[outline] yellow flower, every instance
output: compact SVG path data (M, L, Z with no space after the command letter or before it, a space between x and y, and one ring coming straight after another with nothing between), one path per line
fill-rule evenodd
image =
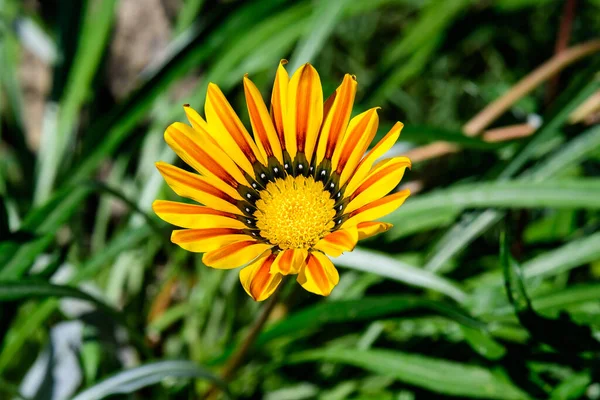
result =
M391 224L373 221L397 209L411 193L407 190L388 194L397 186L410 162L405 156L378 160L397 140L403 125L399 122L364 156L378 128L377 107L350 118L357 86L356 78L347 74L335 92L324 103L319 74L309 63L300 67L290 79L284 67L286 61L282 60L276 74L269 112L257 88L246 75L243 82L254 138L250 135L218 87L209 83L205 107L206 121L186 104L185 111L191 125L176 123L169 126L164 135L167 143L197 174L158 161L157 166L167 183L177 194L203 204L195 205L159 200L154 202L153 209L161 219L185 229L173 231L171 240L188 251L205 253L202 260L209 267L228 269L248 264L240 273L241 284L253 299L260 301L270 296L281 282L283 275L297 274L297 280L307 291L328 296L339 280L338 272L327 255L335 257L353 249L358 241L389 229Z

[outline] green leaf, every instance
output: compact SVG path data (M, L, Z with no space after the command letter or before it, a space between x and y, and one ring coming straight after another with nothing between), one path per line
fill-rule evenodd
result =
M4 196L0 195L0 238L7 238L10 234L9 218L5 200Z
M511 160L499 175L499 179L506 179L512 177L517 174L528 161L532 159L538 147L542 145L558 133L560 128L574 110L600 88L600 77L595 76L597 71L595 68L577 77L575 82L561 97L558 102L562 101L566 102L557 112L551 115L544 124L532 137L523 144L521 150Z
M115 235L106 247L102 251L97 253L81 266L77 274L71 279L70 284L75 285L87 279L93 278L101 269L120 254L138 244L149 237L151 230L146 224L138 228L131 228L123 231ZM38 331L44 323L56 310L59 304L58 300L53 297L41 303L23 323L18 325L14 324L9 332L0 356L0 374L19 352L25 343L26 339Z
M273 340L288 335L295 335L302 332L318 332L325 325L339 323L361 321L372 321L399 317L408 313L416 312L431 313L444 316L458 323L476 330L486 329L486 324L470 316L465 310L448 303L411 296L383 296L379 297L365 297L355 300L345 300L320 303L297 312L268 328L258 337L255 346L260 347ZM222 355L210 363L218 364L224 361L232 352L231 348Z
M418 211L411 213L409 218L402 219L402 215L406 215L404 209L410 206L421 197L420 196L413 199L409 198L405 204L393 213L386 217L386 221L402 221L402 223L394 223L394 227L384 234L385 239L395 240L425 231L442 228L451 224L456 218L460 211L452 207L437 208L434 213L428 210Z
M20 232L38 235L39 238L20 246L14 243L0 243L0 279L4 280L11 279L17 279L27 272L37 256L51 244L57 231L73 214L78 208L80 204L90 193L91 189L85 186L79 186L74 188L68 187L58 192L42 206L31 211L24 220Z
M527 395L505 378L498 375L480 366L464 364L413 354L384 350L363 350L330 348L296 353L289 356L288 363L294 364L319 361L341 363L365 369L371 372L393 377L399 381L445 395L492 399L528 399Z
M87 2L84 20L78 38L77 49L61 99L55 129L51 131L45 130L44 134L49 137L41 139L47 144L44 152L40 153L38 169L39 173L36 183L35 203L40 204L46 201L51 192L58 169L64 159L65 152L72 139L79 111L91 89L92 80L96 74L110 34L114 15L116 0L108 0L97 3L92 1Z
M179 34L190 26L196 19L204 3L204 0L185 0L181 6L181 9L178 14L176 23L175 28L175 32Z
M34 298L63 297L75 298L91 302L97 306L100 310L104 311L122 321L122 317L120 313L100 300L76 288L68 286L51 284L43 281L31 280L21 280L19 281L0 281L0 302L23 300Z
M66 183L75 183L87 178L106 156L112 153L132 132L133 128L150 108L157 96L164 92L169 85L192 69L202 65L209 57L221 52L224 44L241 37L245 37L262 22L263 18L280 5L283 0L271 1L250 2L240 7L228 17L226 21L210 32L205 32L193 25L181 34L172 44L169 56L164 63L152 69L146 81L127 100L90 128L86 136L96 141L87 143L89 153L85 154L81 162L72 172ZM253 48L247 48L247 53L253 52Z
M560 351L571 351L575 352L596 351L600 350L600 343L594 338L592 330L589 326L579 325L572 321L567 314L561 314L560 319L553 319L540 316L533 308L530 300L526 291L520 266L510 255L509 245L505 233L501 236L500 253L500 259L503 269L507 296L520 322L528 331L535 340L548 344Z
M577 267L600 259L600 231L588 236L577 239L555 249L541 254L523 263L522 268L523 277L527 279L538 277L550 277L570 270ZM502 284L502 273L499 271L493 271L472 279L471 285L475 284L498 285Z
M506 353L505 347L495 341L487 331L466 326L461 326L460 328L468 344L477 352L488 359L493 360L497 360L503 357Z
M32 179L34 163L30 161L36 157L26 144L24 102L18 75L20 49L19 44L12 30L7 27L16 23L19 6L17 2L9 1L2 1L2 19L0 23L0 66L0 88L8 106L2 111L8 116L7 120L12 124L11 129L4 130L2 140L12 143L16 151L16 155L19 160L19 165L23 171L26 179Z
M595 283L572 285L560 290L555 290L532 297L532 307L539 312L544 311L549 312L563 310L569 307L581 304L595 302L600 300L600 284ZM503 316L513 315L514 313L512 306L508 305L504 307L494 307L487 316L496 319ZM522 272L526 272L525 267Z
M290 72L298 69L302 64L313 61L313 59L319 52L331 34L337 23L348 0L339 0L337 1L328 1L315 3L312 19L306 36L302 38L291 58Z
M455 283L447 279L395 259L387 255L361 248L356 248L353 252L344 254L340 257L333 260L336 265L362 271L370 272L382 276L410 285L436 291L445 294L460 303L464 301L467 297L466 293Z
M550 400L572 400L584 398L585 393L587 389L592 383L592 378L589 371L584 371L572 375L564 380L551 391Z
M357 300L335 301L321 303L292 314L284 320L272 326L259 336L257 344L261 345L275 338L287 335L296 334L304 330L310 331L321 328L327 324L355 321L370 321L387 318L394 318L409 312L424 312L442 315L454 321L474 329L480 329L485 328L485 324L471 317L467 312L460 308L447 303L409 296L383 296L381 297L364 297Z
M189 361L174 361L161 361L150 363L134 368L122 371L88 388L71 399L74 400L97 400L118 394L127 394L132 393L142 388L159 383L168 378L191 378L208 380L220 387L230 399L231 395L225 384L217 377L209 371Z
M127 328L130 335L142 351L146 350L144 339L135 330L130 327L125 318L121 313L102 301L74 287L62 285L57 285L41 281L29 280L20 280L18 281L0 281L0 302L32 299L36 298L61 297L75 298L87 301L92 303L101 311L105 313L117 322Z
M426 65L433 57L436 50L442 42L446 31L450 26L471 4L471 0L457 0L444 2L430 2L420 11L418 20L402 33L399 39L387 45L381 64L385 70L381 72L382 78L381 82L375 89L373 95L368 96L368 102L378 103L408 80L415 77L424 70Z
M4 250L0 254L0 279L14 279L23 275L34 262L36 257L51 244L57 231L72 215L78 209L81 202L92 192L105 192L121 200L134 211L140 214L145 219L147 226L154 230L162 238L167 239L160 228L151 217L138 207L136 203L127 198L124 194L102 183L91 181L73 188L68 187L58 192L45 204L29 213L23 224L21 231L16 233L21 235L32 234L38 234L38 238L20 246L11 242L0 242L0 250ZM144 233L144 229L140 228L140 233ZM2 267L2 261L7 264Z
M435 251L427 263L425 268L431 271L439 271L449 259L453 257L470 243L493 225L502 219L503 212L494 210L488 210L472 215L468 215L466 219L460 221L447 231L435 247ZM545 180L557 174L561 169L566 168L583 161L595 153L600 147L600 127L595 127L588 130L564 146L557 152L538 165L523 174L521 179L536 180ZM546 136L544 132L549 127L557 129L558 122L563 122L568 115L562 112L559 119L553 118L539 130ZM566 107L570 110L583 100L579 97ZM595 87L599 84L592 82L581 91L587 93L590 87Z
M448 189L435 191L429 194L419 195L413 199L409 198L405 204L393 213L386 217L386 222L403 227L397 233L393 228L387 236L395 239L410 231L417 231L428 218L435 220L434 216L440 215L444 216L455 215L466 208L539 208L600 209L600 179L555 180L544 182L509 181L501 182L485 182L470 184L457 185ZM418 225L413 227L413 217Z

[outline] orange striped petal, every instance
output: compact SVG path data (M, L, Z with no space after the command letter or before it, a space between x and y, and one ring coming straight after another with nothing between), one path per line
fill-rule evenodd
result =
M265 253L251 264L240 271L240 280L246 292L256 301L262 301L266 299L276 290L282 279L282 275L278 273L271 273L270 270L275 257L272 253Z
M259 91L253 82L246 76L244 78L244 86L246 101L252 126L258 149L266 160L270 157L275 156L279 162L283 164L283 159L281 147L277 133L265 104Z
M307 263L304 269L302 269L298 275L297 281L307 291L324 296L328 296L339 281L339 276L338 272L329 258L324 254L320 252L312 252L307 259Z
M219 269L232 269L249 263L264 252L273 247L271 244L259 243L254 240L247 240L245 241L235 242L215 250L205 253L202 259L203 263L208 266Z
M296 71L289 82L288 91L288 103L287 112L284 122L284 132L287 150L293 160L297 152L304 152L309 163L310 163L323 118L323 96L321 84L319 76L316 70L309 64L305 64Z
M406 157L395 157L395 158L384 160L378 163L351 196L351 200L345 210L346 213L350 213L355 210L373 201L386 195L398 185L402 178L407 167L411 168L411 161Z
M222 228L209 228L205 229L193 229L175 230L172 232L171 241L186 250L193 252L209 252L220 248L231 243L243 241L249 238L242 229Z
M406 189L379 199L360 208L350 213L349 219L344 222L341 227L342 229L346 229L350 227L356 226L362 222L372 221L382 217L392 212L402 205L406 199L410 194L410 190Z
M349 227L351 228L338 230L328 234L315 245L315 249L320 250L332 257L339 257L344 252L353 250L358 240L358 232L356 227Z
M361 161L350 179L347 187L345 191L345 196L351 195L362 182L368 174L374 162L389 150L397 140L403 127L403 123L397 122L381 141L378 142Z
M356 77L346 74L341 85L336 89L333 100L324 120L320 134L318 147L316 154L316 166L325 158L330 160L333 155L335 148L338 147L345 133L352 110L357 87Z
M382 222L366 221L367 222L362 222L357 225L358 234L359 240L362 240L371 237L380 233L385 232L390 229L394 225Z
M362 158L376 134L378 126L378 119L377 110L380 108L372 108L352 118L340 145L335 148L332 160L332 168L340 175L339 182L340 187L346 183L352 174Z
M216 188L214 184L214 179L185 171L179 168L163 162L158 162L155 164L168 185L180 196L189 198L214 209L235 214L242 214L236 205L237 201L226 193Z
M293 274L297 274L302 268L305 264L305 261L308 255L308 251L305 249L288 249L280 252L277 256L271 267L271 273L280 273L283 275Z
M287 64L287 60L281 60L277 71L272 92L270 113L277 133L282 150L286 150L287 147L285 142L284 127L284 123L287 112L287 104L289 80L288 74L284 67L285 64ZM294 139L294 148L295 146L295 137Z
M161 200L155 200L152 205L154 212L163 220L174 225L185 228L199 228L203 227L212 228L228 228L245 229L246 225L235 217L236 215L216 210L208 207L192 204Z
M209 132L215 140L222 148L236 163L239 166L251 176L254 177L254 173L253 164L258 161L265 165L266 163L248 132L231 106L219 88L214 84L210 82L207 92L207 97L205 105L205 111L209 128Z
M211 140L207 140L210 136L205 132L193 128L180 122L177 122L170 125L167 129L164 134L165 141L178 155L184 162L203 175L215 177L219 182L216 183L217 187L235 198L241 199L236 189L240 183L247 185L248 183L235 163L216 145Z

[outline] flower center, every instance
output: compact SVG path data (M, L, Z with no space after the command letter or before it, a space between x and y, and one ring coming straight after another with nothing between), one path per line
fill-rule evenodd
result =
M329 192L324 190L323 183L311 177L298 176L296 177L288 176L283 179L279 178L267 184L266 188L260 192L260 199L256 201L257 210L254 214L257 220L256 226L260 229L260 234L272 244L282 249L309 248L313 246L334 227L333 219L335 215L334 202Z

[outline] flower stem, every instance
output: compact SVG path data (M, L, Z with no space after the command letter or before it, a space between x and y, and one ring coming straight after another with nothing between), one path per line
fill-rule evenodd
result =
M250 329L247 335L231 357L228 360L221 373L221 378L226 382L230 380L233 375L242 364L247 354L253 345L268 319L278 301L281 290L284 285L285 279L280 284L278 288L266 302L260 314ZM219 388L213 384L206 393L204 398L208 400L214 400L219 392Z

